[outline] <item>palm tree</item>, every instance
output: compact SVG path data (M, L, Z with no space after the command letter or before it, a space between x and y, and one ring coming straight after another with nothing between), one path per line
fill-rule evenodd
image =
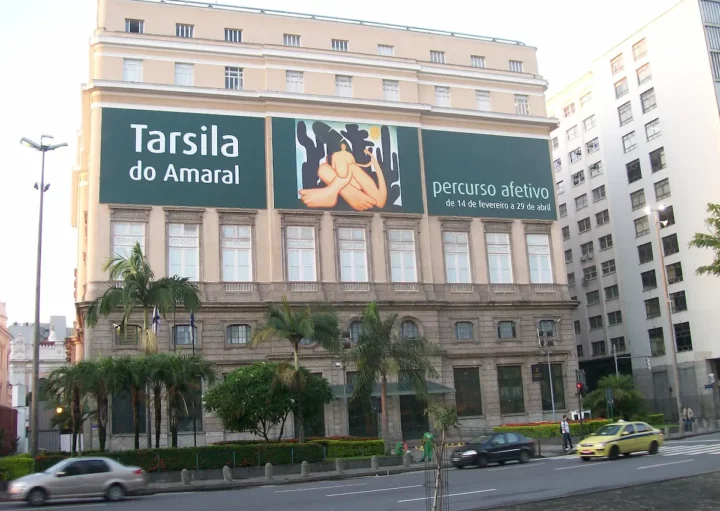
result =
M294 362L292 368L283 369L279 376L294 390L298 392L298 399L302 401L302 392L305 382L300 367L299 346L303 339L314 341L327 350L334 353L340 350L340 333L337 316L333 311L321 309L315 310L308 307L293 309L289 304L285 296L280 306L270 305L265 322L257 327L252 338L253 347L261 342L276 339L285 339L291 344ZM302 402L298 403L296 420L299 433L299 441L304 443L304 423Z
M709 215L706 219L705 223L708 229L708 233L696 233L689 243L689 247L704 248L710 248L714 253L714 261L709 265L700 266L696 270L696 275L706 274L720 277L720 204L709 203L707 206L707 211Z
M375 301L366 306L362 316L362 330L357 344L344 355L346 362L357 364L357 372L352 399L364 399L370 396L375 385L379 382L381 390L381 416L382 427L381 436L385 439L388 433L387 383L389 374L408 375L417 394L424 397L427 393L425 379L430 378L435 379L440 375L433 367L430 358L439 354L438 346L422 337L398 339L396 332L397 314L392 314L382 319Z
M147 356L147 362L149 385L152 395L154 409L155 439L155 448L159 448L161 432L162 408L162 392L166 382L170 379L171 368L169 362L169 355L162 353L158 353Z
M611 388L613 393L613 407L615 411L614 415L622 417L626 420L630 420L632 416L642 411L644 406L644 397L642 393L636 389L633 381L632 376L624 374L615 375L611 374L601 377L598 381L598 387L587 395L584 401L586 406L592 410L594 416L603 416L607 417L609 408L606 401L606 388Z
M117 364L117 360L109 357L102 357L93 361L82 361L77 364L77 370L81 379L83 390L92 397L96 404L97 408L98 438L99 436L100 452L105 451L109 413L109 397L123 388L123 374Z
M70 413L72 434L72 454L74 457L77 453L77 439L81 425L82 413L82 404L84 400L84 388L82 376L77 365L71 365L53 370L48 377L45 390L45 394L50 400L70 409Z
M126 356L116 361L119 381L122 381L122 388L129 391L131 395L131 401L132 415L134 430L134 448L139 451L140 425L140 414L142 397L146 397L146 390L149 380L148 362L146 357L136 357Z

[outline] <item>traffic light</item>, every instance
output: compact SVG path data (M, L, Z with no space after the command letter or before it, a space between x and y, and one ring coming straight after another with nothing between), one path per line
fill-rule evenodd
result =
M578 381L576 385L578 394L583 395L585 394L585 387L584 383Z

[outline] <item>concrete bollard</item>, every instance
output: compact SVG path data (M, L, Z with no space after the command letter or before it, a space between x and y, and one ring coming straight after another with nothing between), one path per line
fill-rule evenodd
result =
M345 473L344 460L337 458L336 461L336 470L338 475L342 475Z
M413 460L412 455L408 450L403 456L403 467L407 468L411 466Z
M371 470L376 471L379 469L379 464L378 459L376 455L373 455L371 458Z
M232 482L232 476L230 467L228 465L224 465L222 469L223 478L225 482Z
M188 486L190 485L190 475L187 469L182 469L181 474L181 480L183 485Z
M304 477L308 477L310 474L310 470L309 465L307 461L303 461L301 464L301 476Z
M272 480L273 478L273 468L272 464L268 462L265 466L265 479L268 480Z

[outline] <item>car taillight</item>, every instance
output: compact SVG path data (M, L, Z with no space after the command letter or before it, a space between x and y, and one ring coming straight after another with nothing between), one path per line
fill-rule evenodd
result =
M144 473L144 470L140 469L136 470L133 473L137 475L140 475Z

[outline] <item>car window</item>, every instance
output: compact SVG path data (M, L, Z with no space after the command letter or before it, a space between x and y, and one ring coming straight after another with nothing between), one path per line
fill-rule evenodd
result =
M636 430L638 433L643 432L649 431L649 429L645 424L641 423L638 423L634 426L636 426Z
M106 462L102 460L90 460L91 473L105 473L110 472L110 468Z
M506 442L505 435L503 434L500 434L493 436L491 442L494 445L504 445Z
M617 435L620 430L621 426L619 425L606 425L601 428L595 432L595 436L613 436Z
M91 473L91 461L82 460L84 461L77 461L73 463L68 464L63 471L65 472L66 476L77 476L86 475Z
M491 437L487 436L481 436L479 437L473 438L470 443L477 444L481 444L486 442L490 440Z
M634 434L635 432L635 428L632 424L626 426L623 431L623 434L627 433L628 434Z
M508 443L515 443L520 442L520 439L518 435L514 433L506 433L505 436Z

